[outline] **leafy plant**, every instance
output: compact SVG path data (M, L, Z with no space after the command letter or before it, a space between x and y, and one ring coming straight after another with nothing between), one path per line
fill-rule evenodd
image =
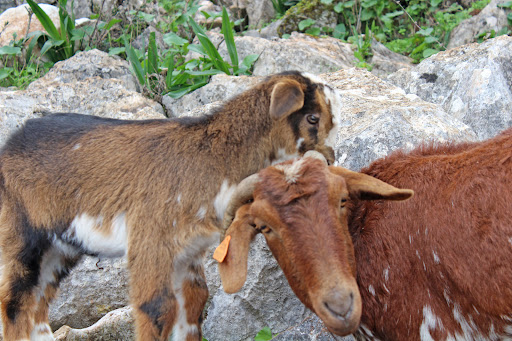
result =
M410 56L416 63L441 50L445 50L452 30L463 20L470 17L471 11L485 7L490 0L474 1L469 9L464 9L456 3L446 6L443 0L410 0L406 2L383 0L349 0L347 1L337 1L333 7L334 12L339 14L338 24L331 34L338 39L353 41L358 41L357 37L363 35L362 28L371 26L371 33L374 38L383 43L393 51ZM360 51L364 44L360 43L355 51ZM355 56L361 62L361 56Z
M300 0L271 0L273 7L276 12L277 18L281 17L285 14L288 9L296 5L299 1Z
M254 341L267 341L272 340L272 333L270 328L268 327L266 327L264 328L258 332L254 339Z
M356 47L355 52L354 50L354 55L358 61L356 64L356 67L365 68L369 71L371 71L374 65L367 63L368 59L372 56L371 47L372 36L370 30L366 26L365 34L352 37L351 38Z
M232 24L225 9L223 9L222 19L222 30L231 63L224 60L203 29L189 17L189 25L198 38L199 44L191 44L185 39L172 32L167 33L164 37L164 41L172 47L160 55L156 45L155 32L151 33L149 37L149 43L146 51L135 50L130 44L128 39L124 36L124 50L132 66L133 71L139 82L150 96L154 98L166 94L174 98L178 98L206 84L210 76L221 73L232 75L249 74L249 70L257 59L258 55L248 55L240 64L234 38ZM186 61L184 57L190 51L198 53L201 57Z
M24 89L34 80L41 77L48 71L52 64L50 63L36 63L29 57L27 62L26 62L20 58L22 54L22 45L23 47L27 39L16 40L15 38L9 45L0 47L0 59L5 66L0 69L0 87L8 87L13 86L19 89Z

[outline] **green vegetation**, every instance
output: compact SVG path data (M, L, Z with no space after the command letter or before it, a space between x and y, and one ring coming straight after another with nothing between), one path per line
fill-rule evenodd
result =
M254 341L268 341L273 339L272 333L270 328L268 327L266 327L264 328L258 332L254 339ZM209 341L205 338L203 338L203 341Z
M158 100L164 93L176 98L207 84L211 76L220 73L235 75L249 74L258 56L250 55L240 62L234 41L235 27L240 31L241 20L234 22L229 18L225 9L220 13L201 13L207 18L222 17L222 32L230 60L224 60L205 32L212 27L202 27L193 20L199 9L198 0L159 0L159 6L166 11L167 15L160 15L153 9L144 8L124 13L115 8L111 14L96 8L97 14L91 18L96 20L79 28L75 27L73 13L66 10L68 0L59 0L59 28L55 26L48 17L33 0L27 0L30 7L43 25L47 33L34 32L21 39L14 38L10 45L0 48L0 87L14 86L23 89L33 80L43 75L57 62L72 57L76 52L97 48L128 60L145 94ZM474 1L470 8L464 9L454 1L424 0L393 1L389 0L271 0L276 12L276 19L283 16L296 18L296 30L315 36L329 36L354 44L354 58L356 66L371 70L372 66L369 62L372 55L371 45L373 38L384 44L391 50L411 57L414 62L418 62L446 48L451 31L463 20L476 13L487 5L491 0ZM319 11L327 11L336 17L337 23L331 27L322 27L315 20ZM503 34L511 34L512 14L508 14L510 27L498 32L484 32L475 38L478 42ZM141 34L149 26L155 27L158 33ZM512 1L499 5L504 8L512 8ZM166 45L156 44L159 33Z

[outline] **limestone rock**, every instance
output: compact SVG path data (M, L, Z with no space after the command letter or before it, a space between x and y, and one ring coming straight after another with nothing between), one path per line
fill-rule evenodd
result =
M128 275L126 267L127 259L108 259L102 260L92 257L85 257L61 284L58 296L52 303L50 307L50 324L53 331L65 325L75 328L85 328L91 326L108 313L114 310L125 306L129 303L128 296Z
M383 44L374 39L373 38L371 45L372 53L373 55L368 62L374 66L371 72L376 75L380 77L384 77L388 75L401 69L411 69L413 66L412 59L406 56L397 53L390 50Z
M388 81L404 89L406 93L414 94L426 101L440 105L447 113L473 128L480 139L492 137L498 132L512 125L512 68L512 37L506 36L501 36L481 43L466 45L439 53L423 61L412 70L401 70L389 76Z
M136 91L137 83L129 70L128 63L117 58L109 57L106 53L95 50L82 52L67 60L56 64L45 76L30 84L26 90L20 91L0 91L0 145L14 129L20 127L25 120L53 112L73 112L113 118L135 119L156 118L165 118L163 108L157 103L144 97Z
M93 325L87 328L81 329L73 329L68 326L64 326L54 333L55 341L85 341L92 340L115 341L122 340L124 341L135 340L135 333L133 323L132 308L128 306L110 312Z
M471 43L476 42L475 37L482 33L494 31L498 32L502 29L507 27L508 23L507 18L507 11L496 5L505 3L509 0L492 0L480 13L470 18L463 21L455 28L454 28L450 34L450 39L447 48L449 49Z
M209 83L193 92L178 99L174 99L169 96L164 96L162 103L163 103L169 117L177 117L187 113L187 116L189 116L188 112L196 108L198 108L216 101L224 101L235 95L244 91L258 83L262 78L256 77L240 76L238 77L221 74L213 76Z
M402 89L395 87L364 70L358 69L350 69L323 76L327 82L339 90L342 95L342 125L339 131L336 149L337 163L342 166L354 170L358 170L378 158L388 155L391 151L401 148L410 149L423 141L473 140L476 136L471 128L446 113L441 106L424 101L414 95L406 95Z
M249 28L261 28L265 23L269 23L271 20L275 18L275 11L271 1L263 0L229 0L225 1L221 1L223 5L230 9L230 11L240 18L242 17L242 13L247 15Z
M16 34L17 38L15 39L20 39L26 36L29 22L29 14L30 6L26 4L10 8L0 14L0 36L0 46L8 45L13 38L13 34ZM46 4L38 4L41 8L50 18L57 28L59 26L59 12L58 7ZM36 31L45 31L42 25L33 13L30 19L30 27L28 33Z

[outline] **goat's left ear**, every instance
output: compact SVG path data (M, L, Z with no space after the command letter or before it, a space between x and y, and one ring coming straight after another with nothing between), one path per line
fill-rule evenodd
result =
M409 189L400 189L373 177L362 173L351 171L342 167L330 166L329 169L332 173L342 176L345 180L350 194L364 200L375 200L379 199L388 200L406 200L413 196L414 191Z
M237 210L235 218L229 227L226 232L226 236L232 236L225 259L219 263L219 272L225 293L235 293L239 291L245 283L247 275L247 267L248 255L250 244L257 232L251 225L252 219L249 213L251 204L245 204Z
M304 106L304 93L301 86L297 81L290 79L285 79L275 84L272 91L269 112L271 117L275 119L279 119L288 115L300 109Z

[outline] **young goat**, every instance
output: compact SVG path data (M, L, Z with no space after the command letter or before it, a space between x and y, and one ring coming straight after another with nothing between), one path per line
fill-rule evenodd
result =
M306 157L298 161L267 168L241 182L226 213L225 224L229 225L235 211L236 217L226 233L232 237L226 260L218 265L226 292L236 292L245 282L247 254L250 240L259 230L263 232L268 244L297 296L320 317L332 332L343 336L356 330L361 316L361 325L355 338L373 340L504 340L512 337L512 216L512 128L491 140L465 144L422 147L410 153L398 152L375 162L359 174ZM402 199L412 195L410 191L393 189L375 178L397 186L414 189L414 199L394 204L383 201L367 201L363 199ZM252 203L244 204L248 198L254 198Z
M341 110L339 97L332 88L298 72L289 72L270 77L255 87L229 101L217 112L203 118L139 121L124 121L72 114L59 114L31 120L8 140L0 155L0 242L3 264L0 294L4 340L53 340L48 323L48 305L56 293L58 285L83 254L117 258L127 253L130 273L130 297L135 313L137 340L166 340L172 332L175 340L201 340L200 320L208 294L202 263L205 248L219 239L222 217L237 183L247 176L272 163L301 155L308 150L317 150L331 160Z

